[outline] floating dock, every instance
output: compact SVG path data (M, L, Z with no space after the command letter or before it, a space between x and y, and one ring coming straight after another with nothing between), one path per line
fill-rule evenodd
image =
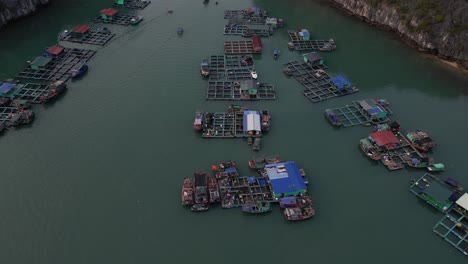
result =
M288 30L288 33L290 40L288 44L289 48L298 51L308 51L312 50L329 51L336 49L336 45L334 39L324 40L309 40L308 30L306 36L301 36L302 32L295 30Z
M252 79L250 71L254 68L253 59L249 57L238 55L212 55L209 59L209 79L212 80L222 81L239 80L247 80Z
M249 8L245 10L225 10L224 13L224 19L240 18L241 19L252 19L259 18L266 19L268 15L266 11L262 9L258 8Z
M79 43L87 44L104 46L108 42L116 35L106 28L102 28L92 29L88 26L84 25L80 25L70 30L65 31L59 35L59 40L64 41Z
M228 21L227 26L238 25L265 25L266 23L266 18L257 17L253 17L251 18L230 18Z
M349 127L359 125L369 125L373 124L375 125L389 122L390 120L388 116L392 114L392 112L387 101L383 99L379 100L371 99L365 99L363 100L353 101L351 104L336 108L326 109L325 111L325 115L332 125L336 126Z
M123 7L131 9L139 9L141 10L147 7L151 2L152 1L146 0L116 0L113 5L113 6L118 7Z
M419 179L413 182L408 190L438 210L444 213L448 211L452 206L457 199L461 196L458 191L456 187L450 185L448 181L443 181L431 174L426 173Z
M231 100L235 101L252 100L274 100L276 96L275 90L273 85L262 83L257 83L252 80L248 81L209 81L207 93L206 98L208 100Z
M258 35L262 37L268 37L273 34L273 31L271 27L266 25L226 25L224 28L224 35L232 35L237 36L250 37L253 35Z
M127 14L121 14L118 10L111 8L107 8L100 11L100 15L93 20L93 22L98 23L113 24L127 26L131 24L134 25L138 24L142 19L144 17L140 16Z
M254 52L253 43L252 41L225 41L224 44L224 53L229 55L236 54L247 54L262 53L260 52Z
M468 256L468 194L465 193L457 200L453 206L439 222L433 227L433 231L444 239L458 250L462 252L463 254Z
M296 61L284 64L283 72L287 75L295 78L304 88L302 92L304 96L314 103L320 102L331 98L348 95L359 91L354 87L337 87L332 82L332 77L328 73L323 70L327 66L323 65L309 65L306 63Z
M223 209L234 208L240 207L247 204L253 204L257 202L275 202L270 186L267 179L263 177L238 177L234 178L224 178L219 181L220 192L221 198L221 204Z
M60 54L52 55L46 52L45 56L40 56L30 63L30 65L17 74L16 77L21 78L39 80L49 80L47 81L60 80L67 81L70 77L70 71L77 65L81 63L86 62L96 53L96 51L83 49L71 48L61 48Z

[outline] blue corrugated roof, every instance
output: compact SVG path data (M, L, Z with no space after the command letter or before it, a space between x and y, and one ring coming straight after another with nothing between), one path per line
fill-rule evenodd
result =
M6 94L7 93L16 86L14 85L16 84L8 83L3 83L1 84L0 85L0 93Z
M345 86L349 86L351 84L349 80L343 76L342 75L338 75L330 80L337 88L341 89L345 87Z
M223 171L226 173L235 173L237 171L236 168L231 167L226 169Z
M298 168L296 164L291 161L287 161L287 162L275 164L269 164L265 166L265 167L273 189L273 192L277 195L284 193L296 192L299 191L306 190L307 188ZM280 166L284 166L286 172L278 172L276 168Z

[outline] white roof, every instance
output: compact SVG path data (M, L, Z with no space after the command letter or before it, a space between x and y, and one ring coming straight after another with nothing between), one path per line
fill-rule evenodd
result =
M247 126L246 130L249 131L261 131L260 122L260 116L257 114L248 114L247 117Z
M461 207L467 210L468 210L468 194L467 193L463 194L456 202L456 204L457 204Z

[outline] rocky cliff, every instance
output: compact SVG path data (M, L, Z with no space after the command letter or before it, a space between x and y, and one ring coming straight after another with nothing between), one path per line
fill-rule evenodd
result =
M383 27L390 30L397 32L400 36L414 44L421 49L432 53L445 60L455 62L464 69L468 69L468 0L329 0L350 13L359 17L374 25Z
M21 17L26 16L36 11L38 7L49 3L49 0L0 0L0 28L8 22L8 21L16 19Z

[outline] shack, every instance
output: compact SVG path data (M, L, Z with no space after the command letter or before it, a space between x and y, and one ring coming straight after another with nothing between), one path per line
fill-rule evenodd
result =
M16 85L12 83L0 83L0 97L12 99L15 96L17 89Z
M261 39L262 38L258 35L252 35L253 51L255 53L262 53L262 47L263 47Z
M351 84L349 80L343 76L342 75L338 75L338 76L331 78L330 81L338 90L346 90L346 89L351 87ZM369 106L369 110L371 108L373 108Z
M245 134L251 136L260 136L261 134L261 124L260 119L261 121L260 115L258 111L246 110L243 114L243 129Z
M75 27L74 27L70 34L72 38L79 39L83 38L85 35L89 33L90 27L87 25L79 25Z
M252 80L243 80L245 81L240 81L240 90L241 94L246 95L248 94L249 99L253 99L257 98L257 90L258 86L256 82Z
M42 69L43 68L47 66L52 60L52 59L53 58L49 57L40 56L35 58L30 64L31 69L36 70Z
M362 100L358 101L359 106L364 110L366 114L372 118L370 119L378 119L385 118L387 115L388 114L386 110L379 106L372 100Z
M400 142L396 136L394 135L392 131L378 131L369 135L369 138L381 149L386 150L390 150L398 148L400 144Z
M118 13L118 10L111 8L105 8L107 9L102 9L100 12L100 17L104 20L112 20L114 16Z
M281 19L276 18L272 17L267 17L266 20L265 24L272 27L274 29L278 28L283 26L283 20Z
M305 63L310 66L314 66L323 65L323 57L320 55L314 52L309 53L303 54L304 63Z
M299 169L296 164L292 161L288 161L283 163L269 164L265 165L264 174L269 178L271 185L274 198L279 198L298 195L302 194L306 194L307 188L304 178L301 174Z
M308 30L306 29L299 29L297 33L302 40L310 40L310 34Z
M61 55L62 53L63 55L64 47L60 46L52 46L47 49L45 54L42 55L45 55L47 57L56 57Z

